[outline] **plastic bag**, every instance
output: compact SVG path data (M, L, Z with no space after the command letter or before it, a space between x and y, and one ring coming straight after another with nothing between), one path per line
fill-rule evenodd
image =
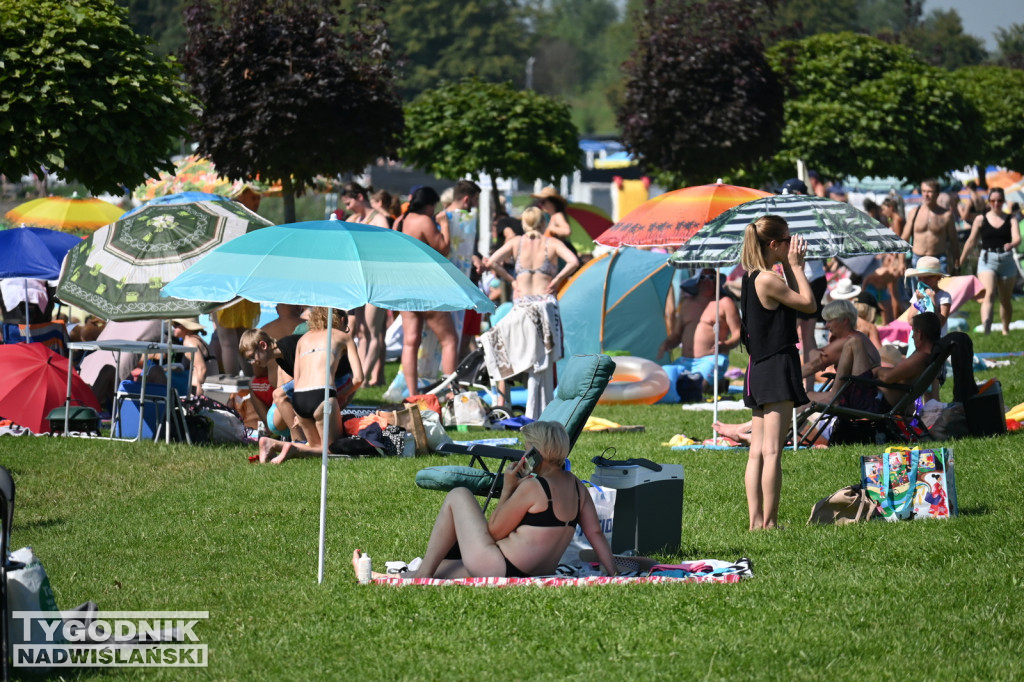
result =
M8 606L8 626L9 642L13 645L62 643L61 627L55 630L54 637L48 640L39 619L32 618L28 640L24 635L23 621L19 620L15 622L11 614L16 611L59 611L51 585L44 567L30 546L11 553L11 560L24 564L23 568L12 570L7 573Z
M453 403L453 410L456 425L481 426L487 424L487 409L479 395L475 392L469 391L458 393L454 398Z
M609 546L611 546L614 521L614 512L617 489L591 485L588 489L594 504L601 527ZM579 556L581 551L593 549L583 532L581 527L577 526L573 537L559 562L559 563L578 568L582 567L583 562Z

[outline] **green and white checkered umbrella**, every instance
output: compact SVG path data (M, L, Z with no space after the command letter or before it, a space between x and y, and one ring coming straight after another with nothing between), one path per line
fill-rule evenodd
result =
M107 320L160 319L190 317L209 312L219 305L211 302L161 297L161 288L187 269L201 257L219 245L244 234L274 224L237 203L228 201L198 201L192 203L157 205L148 205L131 215L99 229L69 252L64 262L57 291L60 299Z
M799 235L806 240L808 247L806 259L815 259L904 252L909 251L910 245L901 239L889 228L847 203L813 196L783 194L756 199L728 210L706 225L669 257L669 264L682 268L723 267L738 264L746 226L763 215L772 214L784 218L788 223L791 235Z

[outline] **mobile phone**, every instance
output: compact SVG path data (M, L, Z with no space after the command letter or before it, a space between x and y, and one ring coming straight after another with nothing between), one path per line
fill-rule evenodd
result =
M540 452L535 447L531 447L525 454L523 458L525 462L522 474L522 477L526 477L539 465L543 458Z

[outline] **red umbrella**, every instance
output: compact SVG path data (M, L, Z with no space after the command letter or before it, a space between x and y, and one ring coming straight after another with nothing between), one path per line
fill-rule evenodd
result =
M592 240L613 225L613 221L606 212L594 205L583 203L569 203L566 208L566 212L571 222L576 221Z
M657 246L678 247L686 242L708 222L730 208L771 194L759 190L719 183L676 190L657 196L633 210L595 239L600 244L613 247L626 246Z
M0 344L0 374L4 379L0 384L0 415L39 434L50 431L47 416L52 410L65 404L67 385L68 359L54 352L41 343ZM99 410L99 405L91 389L79 376L77 372L72 372L72 404L89 406Z

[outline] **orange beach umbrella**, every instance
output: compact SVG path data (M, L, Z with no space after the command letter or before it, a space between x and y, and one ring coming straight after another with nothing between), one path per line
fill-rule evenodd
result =
M598 237L596 241L600 244L613 247L626 246L662 246L674 248L684 244L705 224L732 207L766 196L770 193L750 188L719 183L689 187L665 193L646 202L630 212Z

